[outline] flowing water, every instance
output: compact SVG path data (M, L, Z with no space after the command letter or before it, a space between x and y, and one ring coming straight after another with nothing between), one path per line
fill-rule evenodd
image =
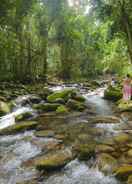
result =
M6 136L1 136L0 139L0 184L15 184L24 180L29 180L33 178L37 175L37 171L33 168L27 167L22 166L22 163L40 154L41 152L41 148L33 143L33 140L37 141L46 142L46 143L51 140L45 139L38 140L33 134L33 132L27 132L18 135ZM74 160L67 165L62 171L52 175L48 178L46 178L39 184L117 184L119 183L114 177L110 176L105 176L96 168L90 168L87 163L81 162ZM84 95L87 101L87 103L92 105L95 109L97 114L102 115L113 115L113 104L108 102L102 98L104 88L99 90L95 91ZM15 104L16 102L16 106L13 111L13 112L5 116L0 119L0 129L4 128L11 125L15 124L15 117L25 112L32 112L34 113L30 106L22 106L23 99L28 98L28 96L20 97L16 99ZM58 86L51 89L55 90L54 91L63 89L67 86ZM103 126L100 128L108 129L108 127L104 127L107 125L100 125L98 123L97 127ZM112 133L114 125L108 125ZM75 84L73 87L74 88L78 87ZM111 130L110 127L111 126Z
M84 163L82 162L81 164L78 160L74 160L65 167L63 171L59 174L54 175L48 178L48 179L41 183L42 184L119 184L119 183L116 179L111 176L105 176L96 168L97 169L90 168Z

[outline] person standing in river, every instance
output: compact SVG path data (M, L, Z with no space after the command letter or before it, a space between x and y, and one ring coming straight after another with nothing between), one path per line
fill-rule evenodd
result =
M123 98L125 101L129 101L131 98L132 89L131 85L132 81L130 76L128 73L127 75L123 82Z

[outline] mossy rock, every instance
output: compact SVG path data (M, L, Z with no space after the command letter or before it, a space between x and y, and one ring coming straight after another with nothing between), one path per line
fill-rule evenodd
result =
M54 103L65 104L65 100L62 98L57 98L54 102Z
M89 160L90 158L95 156L95 147L96 147L95 143L87 143L85 144L81 144L76 147L76 150L78 155L78 159L81 160Z
M125 133L122 133L118 134L118 135L113 137L113 139L115 142L119 144L128 143L129 139L130 141L130 136L127 134Z
M122 112L126 112L124 111L128 112L132 112L132 100L128 101L129 102L122 100L118 103L118 109Z
M86 99L84 99L86 98L80 95L77 95L72 98L75 100L81 102L85 102Z
M32 117L32 112L26 112L24 113L19 115L15 117L15 120L18 121L23 121L27 119Z
M6 114L10 112L10 110L9 106L6 102L2 101L0 101L0 114L1 116Z
M132 165L124 165L119 167L114 171L116 172L114 172L116 176L119 180L126 181L131 174L132 176Z
M59 150L59 151L47 154L48 155L40 156L40 157L35 159L35 162L34 162L37 169L39 170L43 170L52 171L60 169L63 167L69 162L73 159L73 156L70 150Z
M0 130L0 135L9 135L18 133L23 132L27 130L30 130L35 129L38 124L37 122L33 121L24 121L26 122L22 122L18 124L16 124L7 128Z
M104 94L104 98L109 100L116 101L120 100L122 97L122 90L120 88L116 87L109 86L105 91Z
M120 123L120 119L118 117L112 116L97 116L93 118L90 120L90 123L95 124L102 124L100 123L105 124L111 124L115 123L113 124Z
M108 175L112 173L114 169L118 166L117 160L109 154L107 153L103 153L99 155L97 159L97 163L99 170L101 170L104 174Z
M45 112L56 111L57 109L61 104L55 103L44 103L42 104L37 104L33 105L33 108L39 110L41 110Z
M113 147L106 145L97 145L96 148L97 153L98 152L102 152L107 153L114 152L115 151Z
M132 175L129 175L127 182L127 184L132 184Z
M66 106L72 110L78 111L82 111L86 108L85 104L72 99L69 99L66 105Z
M53 131L51 130L40 130L42 131L37 131L35 132L35 136L40 137L53 137L55 135Z
M60 106L56 109L57 114L58 113L68 113L68 110L66 106L62 105Z
M65 100L63 101L67 101L68 100L70 95L73 91L73 89L67 89L57 92L55 92L47 97L48 102L53 103L58 99L61 98Z

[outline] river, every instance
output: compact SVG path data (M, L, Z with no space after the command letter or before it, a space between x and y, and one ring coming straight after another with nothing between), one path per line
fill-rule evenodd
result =
M42 150L39 146L34 144L33 142L36 141L41 143L42 142L46 144L53 140L50 138L39 138L35 137L33 131L29 131L21 134L6 136L1 136L0 139L0 184L15 184L23 181L32 179L36 177L38 173L34 168L27 167L23 165L23 161L24 162L40 154ZM98 168L89 167L86 162L80 162L76 159L71 162L62 169L61 172L57 172L48 177L44 178L38 183L43 184L120 184L113 176L106 176L98 170ZM107 101L102 98L104 88L97 90L93 92L83 92L84 97L85 96L87 103L92 105L98 115L113 115L113 109L114 105L110 102ZM23 97L19 97L16 101L17 105L13 112L1 118L0 123L0 127L1 129L15 123L14 119L16 115L20 114L26 111L32 111L31 107L22 107L21 102ZM113 126L116 126L111 124L103 125L96 125L104 129L109 133L113 133ZM61 85L54 88L53 87L53 91L62 89ZM36 115L35 112L32 113ZM62 87L65 88L65 86ZM77 86L72 86L75 87Z

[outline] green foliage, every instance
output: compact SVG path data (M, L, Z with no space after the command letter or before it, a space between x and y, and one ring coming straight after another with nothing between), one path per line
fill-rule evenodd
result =
M46 80L47 76L56 77L63 80L79 80L82 78L96 77L98 74L102 74L106 72L117 73L122 76L127 72L131 72L132 54L132 2L129 0L116 0L118 1L110 0L109 1L103 0L81 0L77 6L73 0L73 6L70 7L67 0L8 0L2 0L0 7L0 38L1 42L0 49L0 80L20 80L26 82L38 80Z

